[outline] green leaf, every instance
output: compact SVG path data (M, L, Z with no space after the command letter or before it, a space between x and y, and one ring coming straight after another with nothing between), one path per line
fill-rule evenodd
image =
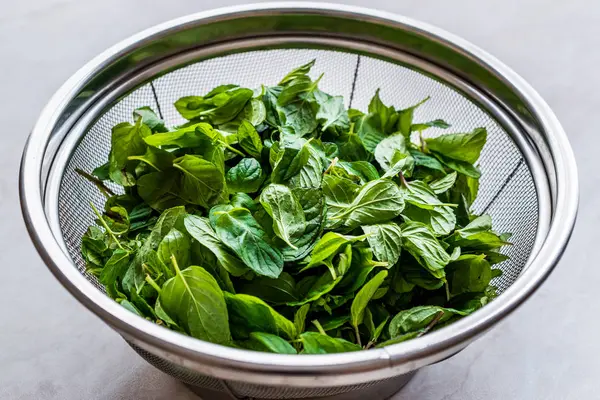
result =
M123 278L123 286L128 291L132 291L134 286L139 291L145 283L145 274L142 266L151 251L157 249L162 240L173 228L177 228L183 230L183 219L186 213L184 207L175 207L167 209L163 212L150 233L144 241L142 246L135 255L131 263L127 272Z
M406 280L407 288L411 285L415 285L421 288L428 290L435 290L439 289L444 286L445 282L445 278L442 279L434 277L428 270L423 268L421 265L414 263L408 263L402 267L403 277Z
M450 263L447 268L447 277L450 288L450 293L453 295L472 292L483 292L488 286L492 277L492 272L490 264L485 259L485 254L478 255L470 254L465 255L461 255L457 260Z
M143 262L143 270L147 273L152 277L159 279L164 277L165 280L171 278L175 275L175 271L166 265L172 265L172 261L168 258L166 263L162 261L161 257L158 255L158 251L150 250L145 256ZM189 254L185 254L183 257L187 258ZM165 237L169 236L173 230ZM161 245L164 241L164 238L161 243ZM189 265L189 262L186 264Z
M289 185L293 187L304 188L321 188L322 176L324 168L320 157L314 147L308 145L308 157L306 162L296 175L292 176L289 181Z
M490 285L484 292L474 293L467 293L453 297L449 303L453 309L459 310L466 314L472 313L486 305L495 298L497 297L496 288Z
M252 193L258 191L266 177L259 162L253 158L244 158L235 166L228 171L226 175L226 181L228 189L232 193L240 192L245 193Z
M291 302L287 304L290 306L298 306L306 304L314 301L320 298L331 291L341 280L344 277L340 276L334 279L329 271L327 271L316 280L312 285L305 296L302 300L295 302Z
M243 119L248 121L254 126L258 126L264 122L266 118L266 111L264 103L260 99L252 98L248 104L244 108L239 116L243 117Z
M364 148L360 150L372 153L375 151L376 147L386 136L381 127L381 124L378 116L373 114L366 115L363 115L353 120L354 126L355 135L358 139L357 142ZM367 159L369 155L361 155L359 159Z
M457 172L453 172L448 174L441 178L430 183L429 186L435 194L440 194L446 192L451 189L454 185L456 181L457 177Z
M140 177L137 182L138 195L152 208L161 212L169 208L183 205L187 202L178 195L179 189L177 185L178 173L176 169L171 169L166 171L151 172Z
M224 292L226 302L229 313L229 320L234 336L241 339L245 339L253 332L263 332L286 337L291 340L297 336L294 324L257 297L243 294L232 294Z
M473 235L489 231L492 229L492 220L490 215L485 214L480 216L479 216L473 220L466 226L456 231L456 235L462 238L468 238Z
M299 96L304 93L314 91L313 85L314 85L311 79L308 75L300 75L285 84L283 89L279 95L277 104L280 106L285 106L295 101L299 100Z
M171 256L174 256L180 268L186 268L189 264L189 258L191 246L191 243L189 238L177 229L173 228L162 240L159 245L157 251L160 260L164 263L168 265L171 263Z
M491 251L487 251L486 253L485 251L486 259L491 265L499 264L509 259L509 257L508 256L497 252ZM492 272L496 271L497 270L492 270Z
M345 178L340 178L329 175L325 175L323 178L323 185L322 183L323 192L327 206L327 214L326 229L331 229L343 223L343 220L338 218L334 219L345 211L355 199L356 195L360 189L360 186Z
M196 123L174 131L153 134L153 135L144 137L145 144L155 147L165 147L192 148L210 145L213 140L218 139L220 135L214 130L210 124L206 123Z
M401 189L404 195L405 201L410 204L404 211L405 219L423 223L429 226L434 234L439 236L448 235L455 229L456 223L456 216L452 208L439 200L433 190L425 183L421 181L413 181L405 186L403 185Z
M420 222L428 226L436 236L442 236L450 234L456 228L456 216L453 209L448 206L441 206L431 209L426 209L411 205L408 205L402 213L406 220Z
M491 217L488 215L483 215L475 219L464 228L456 230L448 240L449 244L473 250L479 250L483 251L490 250L495 250L505 245L510 245L502 237L491 231Z
M231 196L230 203L233 208L246 208L252 212L256 212L259 208L258 203L253 200L248 194L244 193L236 193Z
M145 295L134 290L129 295L131 301L143 316L145 318L152 320L156 320L156 315L152 306L148 302Z
M144 162L157 171L163 171L167 170L173 166L173 162L175 158L172 153L152 146L147 146L144 154L139 156L131 156L127 158L130 160L136 160Z
M354 228L363 225L375 224L393 219L401 213L404 207L404 201L402 193L396 184L388 180L380 179L381 180L371 181L362 187L353 201L348 208L335 216L336 219L343 218L346 226L350 228Z
M251 332L249 340L240 343L242 347L252 350L266 352L282 354L297 354L296 350L285 340L279 336L268 333L260 332Z
M380 271L379 273L363 286L354 299L351 306L351 316L352 324L358 333L358 327L362 322L364 317L364 313L367 306L372 297L388 275L388 271Z
M109 162L106 163L96 168L92 171L92 175L103 181L109 180L110 178L109 172L110 168L110 166Z
M275 279L264 277L260 277L242 285L239 291L242 293L259 297L268 303L279 305L298 301L301 298L296 289L296 284L294 278L289 274L285 272L282 272L279 277Z
M186 214L185 208L180 206L171 208L164 211L153 228L144 245L150 248L155 249L166 235L174 228L182 230L183 226L183 219Z
M320 322L322 322L321 324L324 331L329 331L334 330L341 327L351 320L351 317L348 315L339 315L341 316L337 316L326 318ZM303 306L304 307L308 305Z
M107 286L117 281L118 278L122 278L127 270L128 265L129 267L130 254L128 251L121 249L115 249L111 256L103 267L99 280L103 285Z
M152 132L167 132L168 130L165 125L165 121L160 118L150 107L145 106L135 109L133 113L134 119L141 118L142 122L151 129Z
M248 269L242 261L237 257L229 252L228 248L220 241L207 218L191 215L187 215L184 220L184 224L187 231L190 235L214 254L220 263L228 272L234 276L240 276L246 273Z
M411 132L420 132L426 129L433 127L442 129L446 129L452 126L445 121L441 119L437 119L431 121L422 123L412 124L410 128Z
M305 324L306 318L310 309L310 304L305 304L300 307L297 310L294 316L294 323L296 330L297 334L301 334L305 329Z
M277 100L283 88L280 86L271 87L267 87L263 86L262 100L265 106L266 116L266 122L273 127L277 127L281 125L281 122L279 114L279 110L277 104Z
M447 134L432 138L424 139L429 150L442 155L447 158L464 162L470 164L474 164L479 158L482 149L486 142L487 136L487 132L485 128L477 128L471 133L465 133Z
M303 188L293 188L292 193L299 203L303 211L305 223L304 227L303 234L293 242L297 250L290 247L286 247L282 250L285 261L293 261L301 259L308 255L314 246L317 240L323 233L326 210L325 200L321 189Z
M231 196L230 203L233 208L246 208L254 213L260 209L259 203L255 201L249 196L245 193L236 193Z
M337 140L336 144L337 144L339 151L339 157L348 161L369 161L372 157L369 151L369 147L367 143L360 135L360 131L357 133L350 131L350 132L341 134Z
M337 273L340 275L344 275L348 271L351 266L352 256L352 247L351 243L344 246L343 251L339 253L338 258Z
M375 293L372 298L372 300L378 300L384 297L387 293L389 289L389 287L381 287L383 288L379 288Z
M394 271L394 275L391 280L392 281L391 285L394 292L400 294L409 293L414 289L415 285L414 283L408 281L403 273L405 273L406 266L404 264L402 267L398 266ZM427 272L421 268L422 267L417 266L420 271Z
M362 286L373 269L377 267L388 267L388 262L375 262L373 259L373 250L368 247L362 247L357 246L353 247L351 268L346 274L343 279L336 288L337 292L352 293L357 290Z
M341 161L337 163L349 174L359 179L362 185L368 182L379 179L380 176L375 167L370 163L366 161L359 161L349 162Z
M112 206L106 209L102 217L107 226L114 234L119 235L126 234L129 230L130 224L127 210L123 207L119 206Z
M108 251L109 240L106 233L96 226L90 226L82 238L81 245L81 249L82 255L86 258L86 253L93 253L88 256L98 259L94 263L100 267L104 266L104 261L102 258Z
M332 129L335 131L343 131L349 129L349 120L348 113L344 105L344 101L342 96L329 96L320 92L314 94L319 104L319 110L316 117L322 125L322 131L326 131L328 129Z
M236 293L231 277L228 271L224 268L222 264L212 252L205 246L196 241L193 241L191 247L191 253L190 257L192 265L199 265L206 269L217 281L222 290L232 293ZM240 260L236 261L245 268L242 264ZM244 271L249 272L246 268Z
M284 185L274 184L270 184L261 192L260 201L267 212L273 219L273 229L276 235L294 249L298 250L294 244L304 233L306 221L304 216L304 212L301 205L290 189Z
M438 159L445 165L450 168L462 174L474 179L479 179L481 175L480 170L476 167L466 162L452 159L439 154L435 154Z
M388 317L378 325L375 330L372 334L371 341L373 342L377 342L382 333L386 326L388 321L389 321L389 317Z
M175 160L173 166L182 172L181 176L179 196L190 203L199 205L208 208L216 202L224 189L225 181L221 171L212 163L196 156L187 154Z
M117 184L124 186L132 186L136 183L133 174L137 161L130 161L128 157L144 154L146 148L146 144L143 139L152 134L150 128L142 123L140 119L134 126L129 123L122 123L113 127L111 137L111 150L109 156L109 173L111 180Z
M471 213L470 209L478 193L479 183L478 179L472 178L459 173L455 185L448 191L447 196L450 201L459 205L455 211L457 218L457 223L462 226L469 224L471 219Z
M119 299L118 301L120 305L129 311L143 318L144 318L144 315L130 302L126 299Z
M241 110L245 107L247 102L252 98L254 92L250 89L242 88L231 85L224 85L208 93L205 97L193 96L182 97L175 102L175 107L182 117L189 120L196 119L200 117L207 118L212 124L217 125L233 120Z
M160 299L157 299L155 304L154 311L157 317L158 318L165 322L167 326L171 329L181 332L185 331L180 327L178 325L164 310L160 302Z
M450 262L450 257L430 230L422 223L410 221L405 223L401 226L402 234L402 243L404 248L425 268L436 278L443 278L445 275L444 267Z
M243 120L239 126L237 133L238 137L239 144L245 152L256 159L260 159L262 152L263 146L262 141L259 135L254 127L249 121Z
M283 269L283 257L280 251L271 245L268 237L265 232L247 209L239 208L235 208L229 211L223 211L219 212L214 227L218 238L236 253L236 254L245 264L257 274L273 278L277 278Z
M387 323L390 317L388 316L376 327L373 320L373 316L369 308L365 308L364 319L363 321L370 335L370 342L374 343L377 342Z
M318 106L314 101L304 100L296 101L280 108L280 117L284 125L291 128L297 137L303 137L313 132L317 127L316 115Z
M391 321L389 325L389 334L391 338L396 338L395 337L427 328L429 324L439 317L438 324L442 323L457 315L466 315L466 313L453 309L445 308L437 306L418 306L413 308L399 312Z
M439 171L445 174L446 172L443 166L437 158L427 155L419 151L413 150L409 150L410 155L413 157L415 166L418 167L425 167L435 171Z
M346 352L357 351L361 350L361 347L355 344L340 338L334 338L315 332L306 332L301 335L304 348L304 354L329 354Z
M455 247L452 252L450 257L451 261L456 261L461 255L462 251L460 247Z
M405 202L427 210L438 208L441 206L446 206L449 204L442 203L430 187L425 183L421 181L411 181L408 185L403 185L400 189L404 198Z
M279 85L285 85L297 78L308 74L313 66L314 66L316 60L314 59L309 62L297 68L296 68L290 72L280 81Z
M393 106L385 106L382 101L379 95L380 91L378 88L373 98L372 98L368 107L369 114L370 114L376 117L377 124L384 133L390 133L395 130L395 126L397 123L399 116Z
M397 129L408 138L410 137L411 129L413 125L413 121L414 111L423 104L428 101L430 97L427 97L418 103L412 106L402 110L398 111L398 118Z
M361 226L363 231L367 237L367 240L375 255L379 261L387 262L390 267L396 264L399 260L402 246L402 232L400 228L397 224L392 222L383 224Z
M243 121L247 121L254 127L261 125L266 119L266 110L265 105L261 99L256 98L252 98L234 119L218 126L219 130L233 134L226 137L226 139L229 139L228 143L231 144L237 142L237 137L238 131Z
M398 153L405 156L409 156L404 135L398 133L385 138L378 143L374 151L374 155L376 160L384 171L386 171L392 167L399 159Z
M272 170L271 179L273 183L283 183L287 181L292 177L298 174L308 161L310 153L306 141L302 140L297 140L285 146L276 156L276 160Z
M365 236L352 236L344 235L334 232L327 232L318 240L310 255L310 260L306 267L302 270L305 270L322 264L322 263L333 255L337 254L341 247L347 244L357 241L364 240Z
M388 170L384 174L381 178L388 179L393 179L402 172L401 182L403 178L412 176L414 168L414 160L411 155L399 152L395 152L392 158L392 164Z
M190 335L196 338L214 343L226 345L231 343L231 337L228 320L228 311L222 291L213 277L201 267L192 266L182 271L177 270L177 275L165 283L159 296L160 303L165 312Z

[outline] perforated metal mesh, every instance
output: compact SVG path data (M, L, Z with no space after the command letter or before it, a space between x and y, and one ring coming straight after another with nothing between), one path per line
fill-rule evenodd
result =
M226 398L239 399L304 399L325 398L334 400L346 397L357 400L366 398L379 399L386 398L397 391L411 378L414 373L407 374L385 379L355 385L339 386L327 388L292 388L258 385L235 381L224 381L201 374L158 357L144 350L133 344L129 343L132 348L149 363L179 380L189 385L203 389L223 392ZM203 393L201 389L198 393L207 400L212 400L212 393ZM330 398L335 395L335 399Z
M476 127L487 127L488 141L479 161L482 172L479 195L474 205L475 212L488 212L493 218L495 231L513 233L511 240L513 245L502 250L512 258L498 266L505 272L494 282L502 291L512 284L523 268L533 248L538 224L538 205L536 192L530 171L518 149L500 125L485 112L458 91L412 69L377 59L334 51L290 49L257 51L236 54L197 63L169 73L134 91L107 110L101 118L91 126L75 151L64 173L59 195L59 219L64 240L69 253L82 273L100 289L104 290L93 277L85 273L84 264L79 252L81 236L93 221L93 214L88 205L89 201L102 208L104 199L97 189L75 173L75 167L89 172L106 161L110 145L110 128L119 122L131 121L133 108L147 105L160 112L170 126L184 122L172 104L181 96L202 94L220 84L233 83L253 88L263 84L274 84L291 69L315 58L316 63L311 74L316 77L324 73L320 86L324 91L343 96L347 104L364 111L377 88L381 88L381 100L398 108L410 106L429 96L430 100L415 112L415 121L427 121L441 117L453 125L448 132L467 132ZM277 391L277 397L268 397L273 389L267 386L232 383L239 395L266 398L304 398L336 394L344 390L335 387L321 393L308 388L291 392ZM181 370L145 352L139 352L152 364L186 382L219 390L218 381L187 370ZM427 135L440 135L442 130L432 129L427 131Z

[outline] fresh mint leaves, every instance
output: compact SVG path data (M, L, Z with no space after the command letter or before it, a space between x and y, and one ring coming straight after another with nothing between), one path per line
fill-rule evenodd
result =
M494 299L497 290L490 282L502 272L495 266L508 258L500 252L510 235L493 232L489 215L473 215L471 207L478 193L480 171L476 165L488 135L483 127L468 133L452 133L424 139L424 130L450 128L444 120L414 121L419 107L427 107L426 100L399 109L385 104L378 89L365 112L346 108L343 98L322 92L318 87L323 75L313 80L312 61L290 72L275 86L263 86L255 90L231 84L219 86L205 95L183 97L175 102L175 109L189 122L171 129L149 106L133 110L133 122L118 123L110 133L112 146L107 162L90 173L77 170L107 197L104 209L92 208L97 218L82 238L81 253L89 271L106 287L107 294L124 307L150 321L205 341L247 349L285 354L327 354L379 347L416 338L473 312ZM106 181L122 186L124 193L117 195L101 182Z

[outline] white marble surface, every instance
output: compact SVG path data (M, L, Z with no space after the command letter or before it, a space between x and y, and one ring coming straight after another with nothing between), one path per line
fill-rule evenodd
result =
M590 399L599 398L600 349L598 311L600 271L595 255L597 226L600 221L598 159L600 140L596 115L600 107L600 47L600 3L592 0L551 1L547 0L402 0L345 0L349 3L392 11L432 23L461 36L491 52L528 80L552 106L568 133L579 163L581 186L580 218L570 245L559 267L539 292L529 302L491 332L454 358L421 371L394 400ZM146 364L116 334L74 300L47 271L29 241L18 208L17 178L18 164L26 136L42 106L63 81L86 61L118 40L161 21L204 9L239 3L235 1L175 0L156 2L137 0L33 0L22 2L4 0L0 9L0 232L2 276L0 283L0 399L195 399L184 386Z

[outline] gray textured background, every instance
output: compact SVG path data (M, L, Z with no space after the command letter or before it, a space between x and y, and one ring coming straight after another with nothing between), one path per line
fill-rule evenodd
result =
M598 375L600 368L597 309L600 272L595 253L600 210L594 200L599 193L597 166L600 133L594 117L600 108L600 51L597 44L600 33L600 3L596 1L506 0L345 0L350 4L368 6L407 15L439 26L461 36L492 53L528 80L554 109L568 134L578 160L581 184L580 218L570 245L559 267L535 297L475 344L451 359L421 371L394 400L547 399L600 399ZM30 243L20 215L17 188L18 164L26 136L42 107L59 85L90 58L114 43L142 29L171 18L210 8L235 4L242 1L172 0L155 3L141 0L32 0L25 2L1 2L0 23L0 232L2 277L0 283L0 399L195 399L185 387L143 362L116 334L69 296L46 269Z

